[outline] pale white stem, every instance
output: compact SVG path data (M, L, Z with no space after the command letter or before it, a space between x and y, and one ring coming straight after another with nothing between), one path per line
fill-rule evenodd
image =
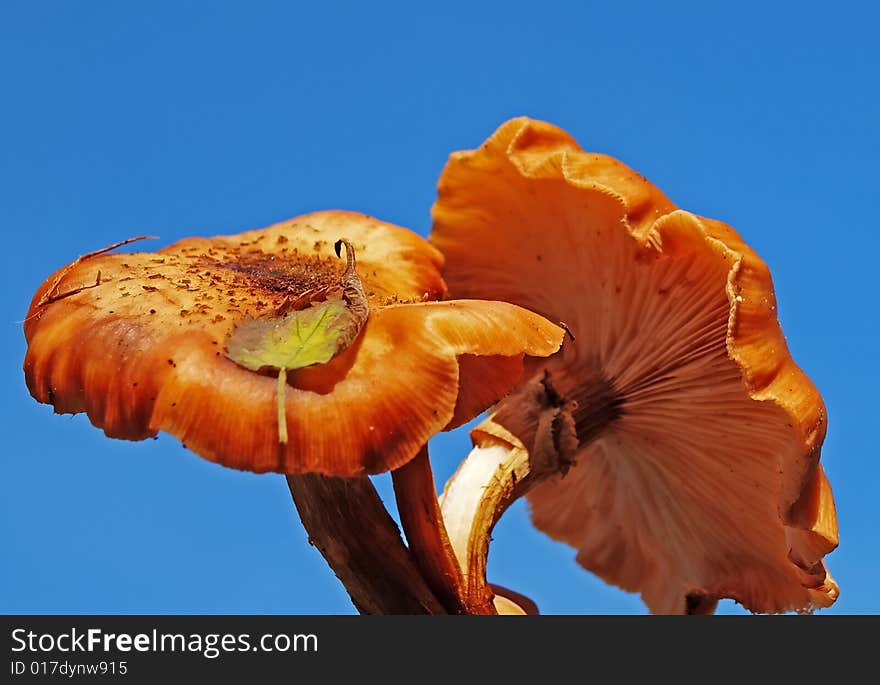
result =
M464 591L469 604L492 603L496 595L486 578L486 566L492 529L508 507L538 484L555 475L566 471L577 448L577 441L572 414L575 405L560 400L546 376L535 378L515 395L503 400L492 416L471 433L476 445L448 482L440 499L441 511L451 547L462 570L465 586ZM506 601L495 602L496 610L509 609L509 602L518 603L508 595Z
M469 555L469 548L474 532L487 524L485 497L493 501L504 479L505 465L512 453L509 446L497 444L486 446L476 446L461 464L455 474L448 482L440 499L441 508L451 544L462 570L466 572Z

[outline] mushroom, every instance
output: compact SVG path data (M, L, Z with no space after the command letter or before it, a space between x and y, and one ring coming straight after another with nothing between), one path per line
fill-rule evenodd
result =
M833 604L839 592L822 559L839 543L832 492L819 460L827 416L819 392L791 357L777 319L777 307L768 267L730 226L680 210L644 177L609 156L584 152L567 133L547 123L519 117L504 124L477 150L453 153L441 176L430 240L447 258L443 275L453 296L510 301L565 324L575 340L551 358L529 362L531 381L501 403L473 435L476 447L447 486L442 503L451 542L463 566L472 569L476 591L484 590L485 537L505 506L526 492L535 526L577 550L577 562L614 585L639 593L653 613L711 613L719 598L732 598L753 612L807 612Z
M437 301L445 292L439 253L415 233L359 214L329 210L232 236L186 239L152 253L107 253L131 240L83 256L49 277L36 293L24 324L28 347L23 369L31 395L62 413L83 412L110 437L137 440L168 432L202 457L239 470L285 473L304 524L363 612L441 611L436 596L457 609L453 578L443 571L443 532L418 517L429 480L432 497L425 506L438 508L425 444L433 434L471 419L514 387L523 373L524 355L550 355L561 345L562 329L509 302ZM418 564L430 570L418 571L366 475L393 470L404 523ZM338 259L344 246L346 266Z

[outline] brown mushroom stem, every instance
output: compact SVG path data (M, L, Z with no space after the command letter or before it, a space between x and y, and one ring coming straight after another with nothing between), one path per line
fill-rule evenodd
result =
M490 418L472 432L477 445L446 484L440 503L442 515L451 545L465 579L465 596L468 606L491 604L496 594L487 581L486 570L491 532L506 509L535 486L554 475L567 470L578 445L573 418L574 403L564 401L554 392L546 375L535 379L516 394L503 401Z
M411 551L426 581L450 613L495 614L491 602L482 601L469 602L464 592L465 586L464 580L444 525L426 445L414 458L402 467L391 472L401 523Z
M287 481L297 510L309 536L309 542L317 547L346 589L358 611L363 614L446 614L446 610L425 581L401 538L396 524L386 510L368 477L348 478L330 477L317 474L287 475Z

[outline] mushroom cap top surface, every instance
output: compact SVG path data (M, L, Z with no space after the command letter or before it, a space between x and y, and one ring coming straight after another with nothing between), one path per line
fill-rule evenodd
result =
M360 214L327 210L236 235L185 239L155 252L90 253L50 275L35 294L23 326L28 346L23 367L30 394L59 413L84 413L110 437L139 440L167 431L201 456L230 467L258 472L315 473L352 476L394 469L409 461L434 433L471 419L509 391L522 377L524 355L550 355L561 345L562 330L539 316L507 302L435 301L445 295L441 255L416 233ZM280 410L277 377L245 368L226 356L230 337L241 322L275 317L287 307L309 307L338 290L345 263L334 255L334 242L345 237L357 251L358 270L369 307L368 319L354 342L329 362L289 370ZM287 426L286 444L279 441L277 414L283 410Z
M641 595L653 613L711 612L718 598L733 598L754 612L808 611L831 605L839 592L822 559L838 542L833 495L818 459L827 424L821 395L791 357L778 321L769 268L730 226L679 209L645 178L610 156L585 152L566 132L547 123L519 117L504 124L476 150L453 153L440 178L431 241L446 257L443 273L452 296L497 299L521 305L568 326L576 339L554 357L534 362L563 398L579 402L575 415L581 446L568 473L539 486L528 496L536 527L578 549L577 561L607 581ZM477 441L493 433L492 419L473 435Z

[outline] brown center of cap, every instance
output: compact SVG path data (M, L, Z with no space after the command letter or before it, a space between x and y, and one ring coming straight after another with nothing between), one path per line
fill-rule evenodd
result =
M273 293L296 296L311 290L321 290L334 287L338 287L342 271L332 258L301 255L280 257L276 255L259 253L242 255L233 261L219 261L209 265L214 269L225 269L242 276L241 284L251 288L255 287Z

